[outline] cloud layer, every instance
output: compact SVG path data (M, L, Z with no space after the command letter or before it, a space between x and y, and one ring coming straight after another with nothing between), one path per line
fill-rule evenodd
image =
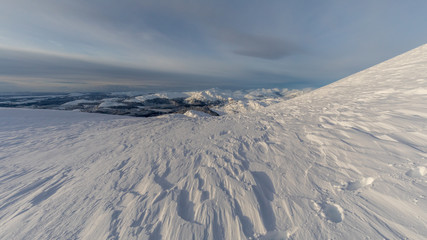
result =
M110 62L104 62L81 56L63 55L41 52L4 49L0 49L0 65L1 87L3 91L16 91L16 89L23 91L41 91L45 92L66 91L116 91L139 90L168 90L175 89L186 90L203 89L217 87L234 89L244 84L248 87L273 86L279 83L288 83L298 84L299 80L289 76L284 80L282 75L275 75L268 72L256 72L248 71L242 76L242 80L235 78L231 79L221 75L217 76L206 74L159 70L144 68L133 67ZM257 81L260 77L265 81L261 84Z
M373 2L366 0L351 3L333 0L321 1L275 1L266 2L251 0L226 1L222 0L209 1L181 0L167 2L150 0L145 1L127 0L121 1L81 0L67 1L45 0L36 1L24 0L4 0L0 9L0 91L13 90L17 91L41 89L46 91L79 88L90 90L109 88L145 88L150 87L199 89L205 87L258 87L263 86L316 87L333 81L427 42L427 28L424 10L427 6L427 2L419 0L402 3L383 0Z

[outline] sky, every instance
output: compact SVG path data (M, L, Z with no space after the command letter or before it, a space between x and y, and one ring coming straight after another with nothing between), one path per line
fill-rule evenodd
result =
M331 0L174 0L157 0L0 0L0 92L62 92L182 90L200 90L214 87L227 89L283 87L288 88L316 88L340 79L421 45L427 43L427 0L363 0L353 1Z

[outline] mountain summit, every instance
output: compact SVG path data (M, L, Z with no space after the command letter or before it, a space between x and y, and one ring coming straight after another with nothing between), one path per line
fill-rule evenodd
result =
M427 44L404 54L314 91L254 112L216 117L189 117L179 114L147 119L50 110L0 109L0 239L272 239L424 239L427 231Z

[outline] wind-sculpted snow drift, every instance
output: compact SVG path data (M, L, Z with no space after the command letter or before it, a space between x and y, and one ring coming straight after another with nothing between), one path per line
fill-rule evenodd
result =
M427 44L402 55L317 90L254 112L215 117L193 114L183 115L177 114L154 118L136 118L61 111L13 109L0 108L0 239L311 239L424 239L427 234L427 175Z

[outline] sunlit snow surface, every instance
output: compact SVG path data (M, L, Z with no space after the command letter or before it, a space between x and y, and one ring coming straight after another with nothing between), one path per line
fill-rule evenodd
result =
M196 113L166 115L156 118L136 118L65 111L10 109L0 108L0 239L312 239L425 239L427 232L427 44L407 53L310 93L251 112L214 117Z

